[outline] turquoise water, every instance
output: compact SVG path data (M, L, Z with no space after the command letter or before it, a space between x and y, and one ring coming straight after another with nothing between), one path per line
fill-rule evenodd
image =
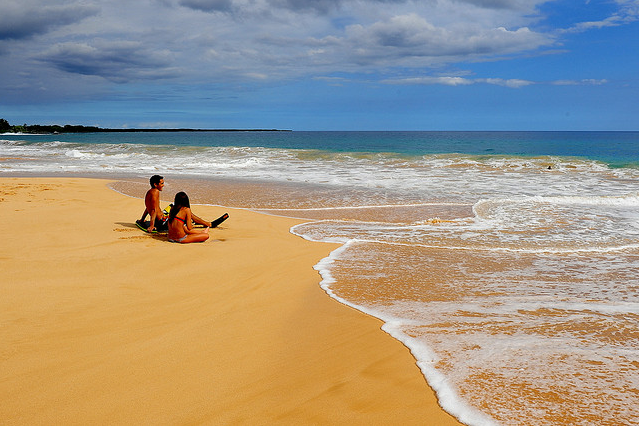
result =
M451 153L478 155L511 155L534 156L544 155L563 156L578 156L611 163L615 165L636 164L639 160L639 132L250 132L199 132L105 133L50 135L4 135L3 139L36 142L61 141L82 144L115 144L128 143L133 144L208 147L256 147L290 149L316 149L337 152L382 152L415 155Z
M168 197L178 190L187 190L193 202L247 208L268 213L309 219L290 231L308 240L342 242L342 247L315 266L322 275L322 286L333 298L384 320L384 329L409 348L444 409L469 425L554 425L558 424L613 425L639 424L639 137L639 132L163 132L62 135L0 135L0 176L25 175L99 176L119 179L113 188L127 194L144 194L150 174L164 175Z

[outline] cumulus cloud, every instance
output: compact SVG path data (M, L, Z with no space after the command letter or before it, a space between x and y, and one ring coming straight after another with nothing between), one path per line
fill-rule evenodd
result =
M41 54L38 58L42 62L50 64L60 70L70 73L86 75L99 76L115 82L126 82L139 79L155 79L173 77L178 74L177 68L171 66L172 62L170 53L165 51L149 51L140 42L118 41L116 42L101 42L91 45L84 43L67 43L57 44Z
M324 13L334 10L340 7L344 0L271 0L270 3L273 7L296 11L315 12Z
M99 10L97 6L79 3L58 5L32 5L22 2L9 2L6 4L3 2L0 15L0 40L17 40L31 37L35 35L44 34L55 28L75 23L89 16L97 14Z
M245 69L258 69L260 74L281 78L336 72L356 72L398 66L420 67L460 60L532 50L553 42L552 38L523 27L512 29L486 26L485 20L465 22L468 7L514 9L527 0L446 0L419 2L412 0L152 0L130 3L119 0L102 4L100 9L90 3L46 6L43 0L22 0L31 2L29 7L17 8L11 19L20 23L5 30L5 37L23 37L44 32L56 25L71 24L92 16L85 24L27 48L31 57L67 73L100 76L111 81L123 82L177 75L175 69L181 68L194 79L221 78L236 79L247 74ZM468 4L452 26L449 22L453 5L460 1ZM132 43L124 43L132 40L139 43L133 52ZM121 14L125 7L130 13ZM44 9L41 14L31 12Z
M511 31L502 27L494 28L479 28L471 26L437 27L416 14L395 16L385 21L377 22L367 27L357 24L348 27L345 41L354 58L361 64L378 63L386 63L390 61L398 61L404 64L417 61L423 64L434 63L463 58L468 59L480 56L501 55L535 49L541 46L553 44L552 38L532 31L526 27Z
M362 10L366 12L377 12L373 9L380 7L384 8L405 5L407 9L416 9L438 5L443 5L443 9L449 9L453 7L469 7L492 10L508 10L522 12L532 12L536 5L545 2L545 0L432 0L425 1L407 0L177 0L180 6L206 12L231 12L240 16L255 15L263 16L265 11L271 11L273 15L286 12L321 15L326 15L342 11L353 11ZM176 0L156 0L168 3Z
M491 9L501 9L524 10L528 10L541 2L533 0L488 0L456 0L460 3L465 3L474 5L479 7Z
M206 84L212 82L227 84L243 80L254 82L363 73L379 75L382 81L396 69L422 70L424 75L435 66L443 67L483 60L495 60L557 47L557 33L535 29L535 8L547 0L141 0L137 2L86 0L71 3L67 0L0 0L0 72L20 70L32 80L21 79L21 74L11 73L12 88L36 80L46 87L51 75L71 80L78 76L96 77L112 83L140 82L171 78L184 85ZM491 84L509 87L522 87L531 83L513 76L509 79L470 79L453 76L410 79L390 84L440 84L452 86L475 84ZM625 1L617 17L611 17L611 21L630 20L638 2ZM0 83L0 99L9 83ZM324 80L331 84L344 84L336 80Z
M207 12L229 12L232 10L233 4L232 0L181 0L180 5L193 9L202 11Z

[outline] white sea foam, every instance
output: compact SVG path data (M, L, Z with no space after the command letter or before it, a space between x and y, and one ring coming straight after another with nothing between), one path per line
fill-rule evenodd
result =
M411 352L417 360L417 365L425 376L429 385L436 393L440 405L448 412L454 416L461 422L470 426L491 426L499 424L496 420L467 404L455 391L453 387L443 374L432 365L437 361L437 357L427 345L420 341L407 335L403 330L405 325L404 321L386 321L382 327L383 330L404 344Z
M579 392L594 393L607 400L617 401L609 407L595 402L583 415L600 415L617 418L622 424L637 415L631 411L620 415L619 410L634 401L632 395L619 390L638 385L637 381L628 376L620 377L638 359L634 342L625 339L609 347L597 341L607 338L609 332L588 324L603 321L617 333L633 332L637 322L631 316L639 314L638 294L627 294L632 300L623 300L627 278L620 268L633 275L637 267L625 262L618 262L614 256L592 260L592 272L583 274L588 281L548 285L543 279L554 279L558 265L569 266L566 259L549 264L545 275L529 271L530 279L535 277L539 282L524 281L514 287L507 274L497 272L477 271L478 277L496 287L485 287L486 296L478 294L463 301L439 302L396 301L369 306L342 299L331 288L337 281L331 272L337 260L348 261L352 256L366 271L379 261L377 257L367 260L360 251L369 244L362 240L349 242L317 265L323 276L323 286L330 295L347 304L386 321L383 329L410 348L428 381L436 391L443 407L467 424L495 424L495 420L466 404L455 390L461 387L477 395L489 391L466 379L482 372L511 380L525 380L531 387L565 394L566 400L583 399ZM569 405L555 405L543 401L530 403L522 401L515 402L521 411L515 414L496 402L494 411L502 418L508 418L507 424L548 424L543 418L550 411L566 410ZM606 370L618 377L614 386L600 383L598 379ZM402 259L403 271L394 272L399 278L418 266L410 259ZM454 365L454 370L438 367L441 353L447 358L446 365ZM589 264L589 259L575 256L578 270ZM605 277L597 278L597 274L606 273L618 280L618 289ZM546 260L554 261L552 257L543 257L535 268L542 272ZM393 276L376 276L380 285ZM298 233L304 229L302 224L292 231ZM448 334L455 338L451 340L440 337ZM509 297L493 297L503 293ZM436 350L430 345L428 341L434 342ZM608 271L604 265L611 261Z
M377 205L366 205L344 206L317 207L313 208L285 208L259 209L262 211L267 211L271 210L295 212L304 211L326 211L349 210L381 209L390 209L402 207L413 207L436 206L467 206L467 203L456 203L434 202L429 203L401 204Z
M385 321L384 330L408 346L445 409L467 424L496 424L497 420L475 408L485 393L505 382L521 383L532 392L556 392L565 396L560 402L523 400L516 403L518 409L498 394L490 401L491 413L508 424L551 424L549 412L567 411L587 394L598 395L577 417L584 425L590 418L617 419L623 424L639 417L637 410L626 409L637 402L628 389L636 389L638 381L627 375L639 361L632 336L636 333L636 318L639 313L639 297L636 291L636 274L639 270L638 195L623 182L607 181L608 177L598 177L611 193L603 194L597 185L587 179L581 195L566 195L560 191L549 195L517 195L502 187L507 196L479 199L473 206L475 217L440 222L402 223L327 220L297 225L292 232L314 240L351 241L333 255L331 261L320 264L325 291L339 300ZM452 254L455 250L469 253L468 259L478 258L502 265L515 261L523 264L502 271L474 270L472 265L450 265L449 269L460 268L469 283L477 282L482 290L466 300L418 302L410 300L411 289L400 290L405 275L419 283L419 274L434 265L421 266L419 257L392 262L387 258L394 250L386 247L395 246L413 250L437 250ZM364 294L375 299L375 286L391 286L398 299L389 302L361 303L342 299L331 287L337 282L331 272L338 258L358 268L348 274L368 278L372 282ZM479 385L470 378L485 374L491 385ZM614 385L600 378L608 375L620 377ZM445 285L463 288L467 283L453 281ZM385 273L372 272L383 264L388 268ZM453 365L454 369L440 366L442 356L446 359L445 365ZM369 255L361 247L369 247Z
M553 196L586 192L606 194L612 185L627 186L629 192L634 191L631 179L637 178L637 172L631 169L624 170L626 183L610 181L620 172L613 172L600 163L576 160L560 170L548 171L543 167L549 159L523 160L515 157L481 161L468 156L430 156L401 159L379 156L373 158L342 154L321 155L313 152L262 148L212 147L207 148L124 144L85 144L61 142L18 142L0 140L0 155L22 155L32 160L21 162L12 162L9 167L18 172L48 172L81 171L89 173L98 168L101 173L121 173L124 168L135 174L144 174L151 169L166 170L188 176L198 176L254 179L287 182L310 183L387 191L392 190L396 197L411 194L413 202L438 200L451 200L455 202L475 202L479 198L493 198L503 194L535 196ZM44 161L32 161L39 157Z
M367 314L378 318L384 322L382 329L408 347L417 360L418 366L425 376L429 384L436 393L440 404L443 408L462 422L470 426L491 426L497 424L495 420L466 404L458 395L450 385L444 376L436 369L432 365L437 356L424 343L409 337L402 331L405 320L391 317L387 314L362 305L355 304L350 301L339 296L330 287L336 282L331 273L331 267L335 260L353 244L357 244L358 240L350 240L334 251L327 257L321 260L313 268L319 272L322 279L320 286L333 298L344 304ZM290 229L292 233L308 239L307 235L297 233L295 226Z

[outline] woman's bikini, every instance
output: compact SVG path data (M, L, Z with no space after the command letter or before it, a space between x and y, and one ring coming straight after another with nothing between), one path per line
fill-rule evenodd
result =
M185 234L184 236L176 240L169 238L168 241L177 243L181 243L188 235L189 234ZM184 224L186 224L186 220L177 216L175 216L174 219L178 219L180 221Z

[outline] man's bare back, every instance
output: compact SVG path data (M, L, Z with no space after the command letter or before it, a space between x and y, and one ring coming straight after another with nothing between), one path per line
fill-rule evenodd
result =
M145 196L145 209L139 222L143 223L148 214L150 217L150 224L146 231L151 232L155 230L158 223L166 220L166 217L160 207L160 193L163 189L164 185L164 178L155 174L150 180L151 187L147 192Z

